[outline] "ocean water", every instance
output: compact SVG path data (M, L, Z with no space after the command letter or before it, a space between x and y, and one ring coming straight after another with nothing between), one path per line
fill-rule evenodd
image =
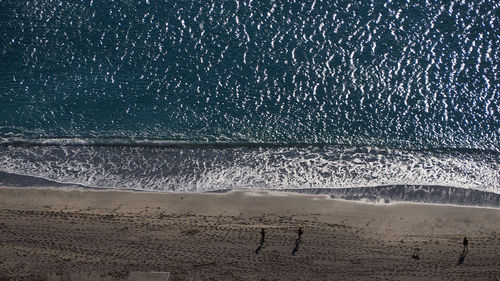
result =
M312 1L69 1L43 0L26 2L6 0L0 2L0 175L0 183L22 182L32 178L87 187L184 192L206 192L240 189L266 189L328 194L342 198L379 198L427 202L500 206L500 50L500 3L496 1Z

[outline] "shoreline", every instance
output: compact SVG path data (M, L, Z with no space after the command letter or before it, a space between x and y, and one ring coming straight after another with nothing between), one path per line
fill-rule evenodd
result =
M432 185L411 185L407 184L393 185L385 185L343 188L312 188L290 189L221 189L196 192L192 191L176 191L154 190L127 188L99 187L77 184L59 182L35 176L23 175L5 172L0 172L0 187L5 186L30 189L35 188L65 190L113 191L144 192L175 194L222 194L235 191L250 192L272 192L290 194L297 194L307 196L326 196L335 200L346 200L350 202L356 202L376 204L414 203L434 205L457 206L500 209L500 194L491 191L450 186Z
M494 280L500 278L500 261L497 254L500 250L500 209L490 208L427 204L408 202L377 204L334 199L324 195L309 195L260 191L234 191L223 193L173 193L120 190L88 190L39 187L32 188L0 187L0 241L3 247L0 257L0 275L15 279L33 280L41 274L77 274L82 281L88 272L97 272L102 280L124 280L129 271L171 271L170 280L230 279L249 280L359 279L436 280L452 278L456 280ZM470 237L469 253L462 265L456 266L462 247L461 242L464 236ZM303 227L305 231L300 247L295 255L291 255L295 245L297 227ZM266 228L268 240L256 255L259 244L261 227ZM421 260L411 259L413 248L420 248Z
M241 189L233 190L225 189L201 192L185 192L154 190L128 189L120 189L108 187L91 187L67 183L58 183L54 186L46 185L30 186L22 185L18 186L4 185L0 184L0 189L20 189L33 190L31 189L44 190L64 191L69 192L73 191L90 192L119 192L155 194L178 195L220 195L236 193L243 193L250 196L264 193L271 196L301 196L305 198L312 197L319 197L328 200L358 204L365 204L379 206L389 206L394 205L409 204L451 207L488 209L500 210L500 206L496 207L483 205L472 205L445 203L427 202L396 200L388 200L384 198L380 198L372 200L366 198L358 199L348 199L337 197L327 193L304 193L302 189L292 190L294 189L278 190L272 189L268 190L258 189ZM490 192L475 190L470 190L486 193ZM499 196L500 194L491 193Z

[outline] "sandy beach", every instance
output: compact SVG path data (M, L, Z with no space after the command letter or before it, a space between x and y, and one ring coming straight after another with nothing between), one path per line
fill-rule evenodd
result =
M332 200L325 197L263 192L234 192L222 194L175 194L117 191L95 191L15 188L1 187L0 192L0 280L57 280L67 276L81 280L125 280L130 271L171 271L170 280L500 280L500 210L496 209L396 203L379 205ZM457 265L463 249L462 240L465 235L469 240L469 250L462 264ZM299 244L297 240L297 227L302 227L305 231ZM261 227L266 229L266 241L261 244ZM419 248L419 259L411 258L415 248Z

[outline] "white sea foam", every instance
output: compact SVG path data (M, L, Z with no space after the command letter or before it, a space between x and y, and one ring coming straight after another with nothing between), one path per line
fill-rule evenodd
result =
M299 148L259 147L261 148L230 147L222 149L216 148L149 147L133 146L2 146L0 156L0 171L49 179L54 181L96 187L106 187L122 189L156 190L184 192L203 192L224 189L272 189L341 188L408 184L415 185L432 185L451 186L500 193L498 156L451 152L413 152L394 150L382 150L373 148L359 149L346 149L322 147Z

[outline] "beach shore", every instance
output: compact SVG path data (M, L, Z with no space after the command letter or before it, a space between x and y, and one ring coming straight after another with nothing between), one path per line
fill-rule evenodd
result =
M264 192L234 192L218 194L173 194L107 190L95 191L68 189L1 187L0 195L0 280L56 280L66 276L83 280L125 280L130 271L167 271L171 273L169 280L500 280L500 209L402 203L372 204L333 200L326 197ZM469 250L462 264L457 265L463 250L462 241L465 235L469 240ZM297 240L297 230L301 226L304 230L300 244ZM265 242L261 244L260 228L266 228ZM415 248L419 248L418 259L411 258Z

